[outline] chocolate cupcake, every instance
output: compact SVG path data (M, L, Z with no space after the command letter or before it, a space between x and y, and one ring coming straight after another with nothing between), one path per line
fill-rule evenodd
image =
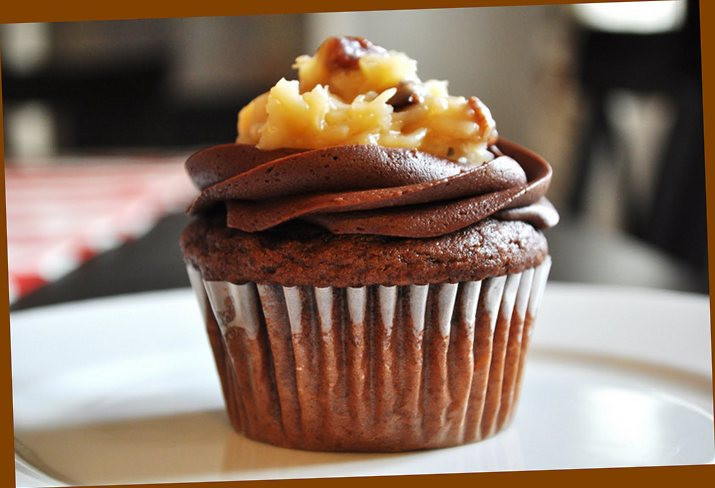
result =
M542 231L558 222L558 215L545 196L552 170L540 156L498 137L489 111L478 99L449 96L444 82L418 80L414 60L357 38L329 38L314 55L297 58L300 81L281 81L240 111L238 142L204 149L191 156L185 165L200 194L188 211L196 217L182 234L181 243L191 281L201 305L221 381L228 414L234 429L253 439L293 448L338 451L400 451L451 446L487 438L510 423L517 400L528 342L550 266L547 244Z

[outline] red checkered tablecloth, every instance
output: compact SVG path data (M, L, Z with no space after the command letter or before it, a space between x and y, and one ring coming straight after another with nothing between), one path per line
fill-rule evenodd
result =
M97 253L108 250L145 233L163 216L173 211L183 211L196 193L184 171L186 155L154 157L65 157L49 160L26 162L6 161L5 173L9 281L11 302L44 284L55 280L66 274Z

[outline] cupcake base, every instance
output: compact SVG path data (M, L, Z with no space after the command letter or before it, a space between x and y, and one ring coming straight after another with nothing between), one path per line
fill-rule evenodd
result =
M192 265L187 267L192 284L201 305L222 386L228 415L234 429L253 439L285 447L312 450L390 452L446 447L478 441L498 433L510 422L517 402L529 338L550 266L549 256L539 265L519 273L476 281L425 285L347 287L289 287L251 283L237 285L222 281L205 281Z

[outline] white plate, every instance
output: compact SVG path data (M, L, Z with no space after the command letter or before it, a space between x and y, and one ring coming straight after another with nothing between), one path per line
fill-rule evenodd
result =
M146 293L37 309L11 314L14 409L18 486L52 486L52 478L75 484L105 484L410 474L713 463L714 459L709 305L707 297L649 290L549 283L538 319L517 414L509 429L482 443L440 450L400 454L349 454L315 453L278 448L245 439L231 430L224 412L217 376L196 303L189 290Z

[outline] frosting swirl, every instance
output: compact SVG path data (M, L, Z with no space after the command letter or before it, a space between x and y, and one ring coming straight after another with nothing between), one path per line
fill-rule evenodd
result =
M540 229L551 227L558 222L558 214L545 197L551 177L551 168L541 157L507 140L501 139L490 149L496 157L478 166L468 166L413 149L391 148L374 145L345 145L306 150L300 149L261 150L246 144L225 144L204 149L192 155L186 162L186 170L201 193L189 208L189 213L198 214L220 204L226 206L226 226L248 232L258 232L298 219L318 225L335 234L368 234L399 237L425 238L448 234L488 218L525 221Z

